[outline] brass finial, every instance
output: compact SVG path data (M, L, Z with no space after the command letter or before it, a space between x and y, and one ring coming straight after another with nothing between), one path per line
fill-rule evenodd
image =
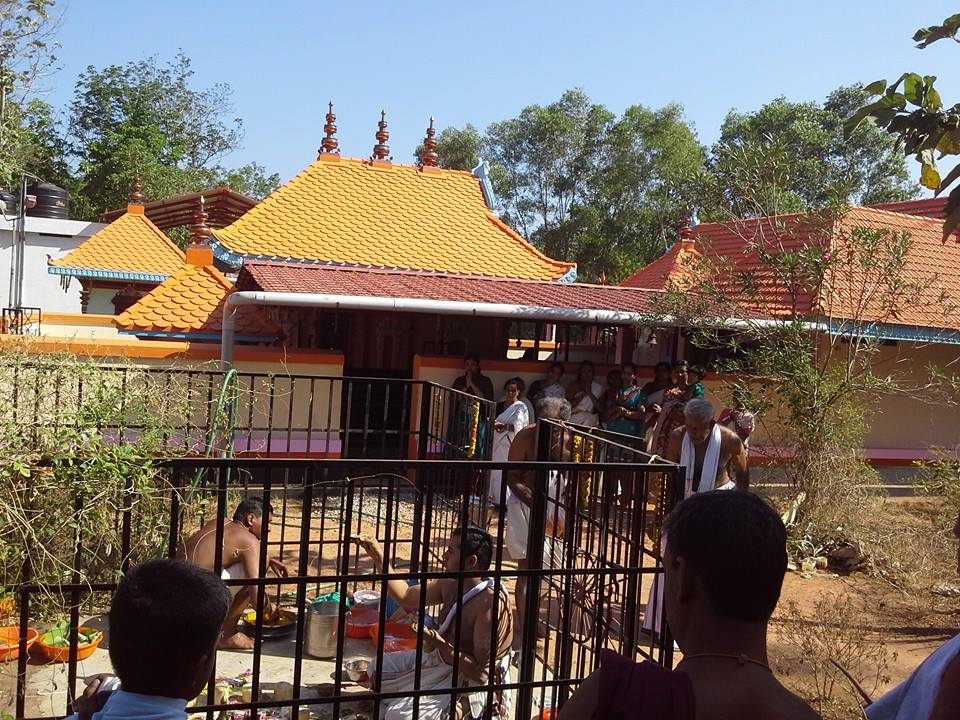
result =
M684 242L691 241L692 237L692 233L690 225L690 218L689 214L686 214L681 221L679 232L680 241Z
M198 245L205 244L210 232L207 223L208 216L205 210L205 197L201 194L197 205L194 211L193 222L189 229L192 242Z
M326 123L323 128L325 135L321 143L321 146L318 151L318 158L324 154L339 154L338 141L334 136L337 130L336 121L336 116L333 112L333 104L331 100L328 104L328 112L325 117Z
M432 167L437 165L438 157L436 150L437 142L435 138L434 119L435 118L431 117L424 141L423 142L424 150L421 154L420 159L420 163L421 167Z
M135 204L143 204L144 198L141 192L142 187L141 180L138 171L135 171L131 185L131 192L129 198L129 202Z
M378 124L378 130L375 136L378 142L374 147L372 158L373 160L386 161L389 159L389 147L385 144L389 138L389 134L387 131L387 124L385 120L385 111L381 110L381 118Z

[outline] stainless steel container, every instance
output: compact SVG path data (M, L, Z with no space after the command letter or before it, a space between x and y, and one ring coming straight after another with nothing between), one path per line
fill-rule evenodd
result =
M336 602L322 602L311 605L307 612L305 647L307 654L319 658L330 658L336 655L338 634L340 622L340 604Z

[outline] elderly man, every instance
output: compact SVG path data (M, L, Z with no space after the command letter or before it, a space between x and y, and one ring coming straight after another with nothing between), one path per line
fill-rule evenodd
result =
M685 424L672 431L666 455L667 460L680 463L686 467L685 495L717 489L733 489L746 490L749 485L749 477L747 455L743 442L736 433L714 421L714 406L704 399L693 399L686 403L684 410ZM730 478L728 467L733 471L734 479Z
M223 518L214 518L202 527L181 546L177 556L205 570L214 571L218 553L221 559L221 577L225 580L251 579L259 577L261 539L265 524L269 526L272 510L268 503L265 507L262 497L249 497L239 504L231 521L224 524L222 548L217 549L216 544L217 525ZM246 607L256 601L252 585L229 585L229 589L232 596L232 602L224 622L219 647L226 649L253 649L254 640L239 631L237 626L241 615ZM266 565L281 577L287 577L287 568L278 559L268 558ZM265 614L269 616L274 611L269 601L265 601Z

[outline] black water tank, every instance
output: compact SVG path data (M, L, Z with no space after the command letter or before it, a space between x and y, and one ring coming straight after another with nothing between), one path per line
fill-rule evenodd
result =
M12 218L16 216L17 212L17 197L11 192L4 189L0 189L0 209L7 218Z
M36 205L26 210L27 216L62 219L69 219L69 200L67 191L51 183L41 183L27 186L27 194L36 196Z

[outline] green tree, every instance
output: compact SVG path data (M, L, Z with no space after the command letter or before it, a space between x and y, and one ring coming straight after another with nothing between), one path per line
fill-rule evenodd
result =
M865 126L845 138L843 122L867 95L859 86L840 88L831 93L822 105L809 102L793 102L781 97L764 105L757 111L745 113L730 111L723 124L720 138L711 150L710 171L719 178L725 191L724 207L741 217L751 212L750 204L757 198L757 185L751 183L752 193L738 193L739 183L728 181L739 174L761 172L755 179L764 181L766 200L776 198L779 212L797 212L824 207L833 201L861 204L907 199L915 195L915 188L909 183L904 163L890 138L875 128ZM776 171L764 173L755 160L772 152L785 162L778 163Z
M617 281L661 253L672 240L688 199L689 180L702 169L704 154L679 105L672 104L655 111L641 106L628 107L620 118L601 105L593 103L582 90L569 90L557 101L546 106L532 105L524 108L517 117L494 123L487 129L482 149L483 157L491 161L491 174L501 215L547 255L576 261L580 279Z
M960 102L946 108L935 85L936 78L907 72L890 85L884 79L872 83L865 89L868 95L880 95L879 99L863 107L852 116L845 127L852 136L870 127L878 132L885 131L897 140L905 156L914 156L921 166L920 184L940 195L952 186L946 206L947 218L944 225L944 240L960 225L960 184L954 185L960 177L960 163L942 175L937 163L947 157L960 155ZM912 38L921 49L943 39L956 39L960 26L960 12L947 18L939 25L918 29ZM873 123L863 123L868 117Z
M38 110L48 117L45 106L35 104L37 87L55 65L57 44L54 39L59 26L59 18L53 15L54 0L0 0L0 185L14 185L24 171L40 175L43 169L38 167L50 152L41 145L46 136L34 132Z
M229 117L231 89L222 83L200 91L191 87L192 72L189 59L181 53L171 62L160 65L155 57L99 70L91 66L79 77L71 107L67 141L69 152L78 169L74 207L77 215L93 219L105 211L124 205L134 172L142 176L145 196L150 199L201 189L222 182L253 197L262 197L279 185L278 175L266 176L262 167L254 163L232 171L221 166L222 158L239 147L243 135L242 120Z

